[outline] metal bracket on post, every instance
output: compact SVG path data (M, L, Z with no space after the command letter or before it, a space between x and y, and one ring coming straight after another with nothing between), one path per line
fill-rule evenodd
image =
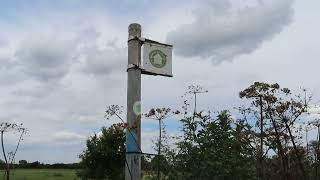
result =
M147 39L135 36L129 36L128 41L129 42L132 40L138 40L143 44L146 40Z
M144 69L142 67L135 64L128 64L127 69L127 73L129 69L140 69L142 72Z

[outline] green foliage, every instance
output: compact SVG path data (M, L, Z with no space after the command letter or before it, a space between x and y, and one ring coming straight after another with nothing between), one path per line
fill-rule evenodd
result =
M117 179L124 179L125 150L125 134L124 130L125 128L123 124L115 124L108 128L103 127L101 131L101 136L94 135L87 140L87 149L79 156L81 160L80 164L83 169L78 172L78 176L83 179L108 179L112 180Z
M166 177L160 179L189 180L193 179L210 180L217 180L240 179L256 179L255 160L253 155L253 151L247 139L247 129L250 128L244 121L239 121L233 122L228 111L223 111L218 114L217 118L213 119L208 112L205 116L203 112L194 114L196 116L185 116L181 121L183 126L182 130L184 135L182 137L177 143L177 148L172 148L164 143L164 147L162 147L162 155L160 158L161 171L162 175ZM157 167L158 156L151 161L152 167Z
M182 119L183 127L184 137L178 144L178 150L179 152L176 157L176 167L179 172L175 174L182 177L179 179L198 179L207 180L234 179L236 176L238 180L245 179L255 179L255 173L254 160L252 157L252 151L249 150L249 145L242 142L241 143L232 127L232 120L228 111L223 111L218 115L217 119L212 119L210 114L204 115L201 113L196 113L196 118L191 117L186 117ZM237 127L241 125L233 124Z
M304 96L292 94L288 88L281 88L279 84L271 84L260 82L256 82L239 93L241 99L248 99L250 103L249 107L242 106L238 108L241 119L232 119L229 111L225 110L214 114L210 112L197 112L197 94L209 92L204 90L199 86L190 86L186 94L193 98L194 104L185 99L182 108L183 112L173 112L168 108L151 109L145 117L159 121L159 138L155 143L154 149L161 155L142 157L142 173L145 180L165 179L170 180L260 180L283 180L318 179L320 172L320 153L319 139L311 144L306 148L303 144L301 130L297 125L301 116L307 112L311 97L307 97L305 90ZM125 163L124 149L125 137L123 125L114 126L107 129L103 128L103 136L92 136L87 143L87 149L79 156L82 160L81 165L85 168L78 174L83 179L123 179ZM177 138L170 137L166 133L163 120L172 115L181 115L182 135ZM118 106L111 106L106 112L109 116L116 115L123 121L118 114L120 110ZM320 138L320 121L313 124L317 128ZM191 104L193 108L192 115L187 111ZM160 171L158 179L158 167Z

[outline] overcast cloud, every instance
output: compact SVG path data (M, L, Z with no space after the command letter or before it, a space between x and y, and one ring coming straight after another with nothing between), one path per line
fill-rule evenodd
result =
M32 77L42 81L58 80L63 77L68 73L71 62L73 58L72 55L75 49L76 48L72 47L68 41L60 40L56 40L55 37L32 37L32 38L25 40L21 43L19 48L16 52L17 64L21 66L23 72Z
M271 1L263 0L231 0L181 1L139 1L135 0L105 1L94 1L89 3L85 0L70 1L58 0L54 2L35 0L26 1L4 0L0 2L0 122L12 122L23 123L29 132L21 146L21 150L17 155L17 160L24 159L29 161L54 162L79 162L78 156L85 147L85 141L89 136L99 132L102 126L107 126L120 120L105 121L104 114L106 107L111 104L126 105L127 28L130 22L138 22L142 24L144 37L173 44L173 78L142 76L142 110L147 112L149 108L168 106L174 109L180 108L182 101L181 97L189 84L200 84L210 92L199 96L199 109L213 110L231 109L245 103L238 98L238 92L256 81L277 82L283 86L295 89L306 86L314 95L314 104L319 101L320 85L317 78L320 65L317 34L320 30L320 23L314 20L320 16L318 9L320 2L315 0L308 1L276 0ZM149 120L142 119L142 149L146 152L153 152L152 142L157 136L157 124ZM174 118L166 121L169 135L179 134L179 122ZM15 135L11 135L7 142L10 148L15 143ZM315 105L312 112L319 112ZM309 118L319 117L313 113Z
M191 23L182 25L172 32L168 33L167 40L175 45L177 54L186 57L191 57L198 56L202 58L210 58L213 63L217 64L223 61L232 61L237 55L248 54L260 47L263 42L272 38L279 33L291 22L293 14L293 0L283 0L279 1L275 0L264 0L252 5L248 4L243 7L234 7L231 1L225 0L217 0L213 1L207 0L201 3L200 7L194 11L194 19Z

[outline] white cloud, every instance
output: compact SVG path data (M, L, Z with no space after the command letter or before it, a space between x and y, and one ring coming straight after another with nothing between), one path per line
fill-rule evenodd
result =
M34 17L26 17L23 21L33 25L26 27L19 23L14 31L2 25L1 32L11 35L10 44L4 44L0 48L0 91L3 96L0 102L2 118L0 122L14 119L22 122L30 131L21 145L20 158L30 157L30 161L37 160L55 162L77 162L79 153L84 149L86 138L104 125L108 126L112 121L108 122L104 121L104 112L106 105L115 101L116 96L110 98L106 92L115 91L119 92L118 75L113 75L121 70L121 58L126 56L126 49L119 45L117 38L118 34L114 32L114 28L103 14L95 14L85 18L81 15L76 14L60 15L51 14L46 16L46 22ZM14 144L15 140L13 135L13 140L6 143ZM52 155L46 157L47 152ZM41 155L35 155L40 151Z
M4 38L0 36L0 47L3 47L7 45L8 43L7 39Z
M67 143L74 142L83 141L87 137L74 132L62 131L58 131L60 132L57 132L52 135L52 139L57 142L69 142Z
M26 40L21 43L21 47L17 51L16 56L18 60L18 64L22 66L23 71L27 74L37 79L44 81L48 81L52 79L61 79L64 75L68 73L69 68L72 58L72 52L75 49L68 45L68 42L64 41L58 41L54 38L43 39L41 38L37 39L37 37L33 37L33 39Z
M151 107L169 106L173 108L179 108L183 102L180 97L190 83L203 85L210 92L199 96L199 109L209 109L215 111L225 108L230 109L244 103L238 99L238 92L256 81L278 82L283 86L295 89L300 86L314 88L315 93L319 91L318 80L314 78L319 66L316 34L320 31L320 24L313 19L319 15L318 11L319 3L315 1L294 3L294 22L286 28L292 18L292 0L266 1L262 4L257 0L252 4L242 2L254 2L249 0L240 1L232 0L232 7L225 1L212 0L209 5L199 1L174 2L166 0L161 2L153 1L146 1L132 12L126 12L127 6L119 13L115 7L112 11L105 11L104 6L92 6L82 9L77 7L69 12L68 6L57 11L47 8L40 12L32 13L27 11L15 13L19 22L12 21L4 22L0 19L2 39L11 40L0 46L0 92L2 96L0 103L0 113L3 120L13 119L23 123L30 131L22 145L21 158L53 162L76 162L78 153L85 148L85 138L71 145L61 137L64 132L78 139L81 135L87 137L116 121L105 121L103 117L106 106L112 104L126 105L126 56L127 26L138 19L142 26L144 37L164 42L168 31L167 41L174 40L173 78L142 76L142 107L144 112ZM152 140L157 138L158 134L156 122L143 122L142 143L144 152L152 152ZM234 63L224 63L219 66L211 66L211 58L214 63L237 58ZM54 54L52 62L42 62L43 54L47 55ZM168 133L175 133L179 128L170 125ZM199 7L194 13L190 13L194 7ZM282 32L277 38L273 38L278 32ZM250 55L236 56L250 52ZM193 34L193 29L201 33Z
M120 70L125 71L126 55L127 49L125 48L119 48L113 45L108 46L101 49L95 46L87 48L88 49L83 49L84 55L83 53L84 59L83 67L83 72L97 76L105 75L109 75L113 72L119 72Z
M207 0L194 12L195 20L191 23L182 25L175 30L169 33L166 40L175 45L175 52L179 55L186 57L196 57L209 58L216 64L225 61L232 61L237 55L248 54L260 47L263 42L271 38L282 31L284 27L290 23L292 19L293 12L292 5L294 0L270 1L260 1L254 5L237 8L232 6L232 3L228 0L215 0L211 1Z
M144 130L146 131L142 131L141 135L142 141L141 139L142 145L142 151L144 151L146 153L153 153L155 152L154 147L154 143L157 139L159 136L158 131L154 130Z
M320 115L320 106L315 105L311 105L308 109L308 113L312 114L316 114Z

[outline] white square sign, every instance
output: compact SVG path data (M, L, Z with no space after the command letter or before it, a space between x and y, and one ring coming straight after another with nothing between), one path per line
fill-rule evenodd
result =
M142 67L144 72L143 73L145 74L160 75L172 77L172 46L159 43L148 42L144 42L143 49L143 65Z

